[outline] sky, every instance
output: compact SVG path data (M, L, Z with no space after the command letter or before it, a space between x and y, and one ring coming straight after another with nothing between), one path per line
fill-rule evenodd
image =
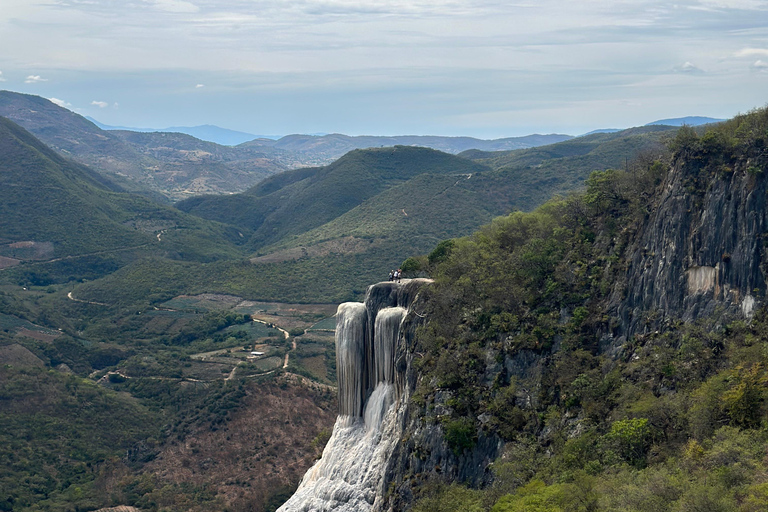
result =
M660 119L695 115L725 118L768 104L768 0L582 0L578 1L414 0L0 0L0 88L39 95L110 125L156 128L210 124L260 135L307 133L464 135L493 138L540 133L578 134L597 129L636 126Z

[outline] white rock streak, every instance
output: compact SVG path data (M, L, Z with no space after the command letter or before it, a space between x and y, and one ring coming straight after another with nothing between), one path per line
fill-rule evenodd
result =
M297 491L278 511L283 512L327 511L342 512L358 512L371 510L383 494L380 488L385 466L399 437L395 398L400 395L395 388L395 353L401 325L407 311L401 307L381 309L376 316L372 340L368 339L366 306L361 303L344 303L338 307L336 338L340 412L331 437L320 460L306 473Z

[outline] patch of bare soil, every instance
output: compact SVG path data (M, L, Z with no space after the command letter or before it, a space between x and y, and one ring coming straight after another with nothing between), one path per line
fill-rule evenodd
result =
M22 336L42 341L46 343L50 343L61 335L50 332L45 332L23 328L18 328L16 334L18 336Z
M180 295L163 304L172 309L202 309L212 311L230 309L244 300L240 297L230 295L209 293L204 293L197 295Z
M280 493L289 493L320 454L323 446L315 440L321 432L331 430L337 413L336 390L303 384L305 380L290 376L265 383L247 382L246 394L241 405L227 422L215 426L199 425L183 439L167 444L153 460L140 471L157 479L157 496L151 496L161 509L177 510L173 505L174 498L159 491L170 486L189 487L204 487L214 492L220 510L259 512L265 510L266 503ZM208 510L205 505L188 504L185 509L194 512Z
M37 367L41 368L45 367L44 362L27 349L19 344L11 344L13 345L0 346L0 364L6 364L19 367Z
M9 268L19 264L22 261L17 259L1 256L0 257L0 269Z
M6 256L21 260L44 260L54 258L54 244L50 242L24 241L20 241L8 244L2 249Z
M299 304L268 302L242 301L234 310L240 313L247 313L257 320L268 323L289 331L295 328L306 329L321 319L335 314L338 304Z
M325 241L315 245L292 248L253 258L249 261L254 264L273 263L291 261L307 257L323 257L332 254L355 254L364 252L374 247L374 240L350 236L346 237Z

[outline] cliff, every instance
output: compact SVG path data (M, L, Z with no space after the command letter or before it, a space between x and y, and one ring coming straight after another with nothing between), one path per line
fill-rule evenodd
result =
M615 308L620 320L622 339L659 329L677 319L688 322L704 318L720 323L734 317L751 317L765 298L766 282L766 178L746 161L737 161L731 168L703 177L704 165L700 160L680 158L672 167L631 250L627 254L628 267L626 282L621 284L614 299Z
M413 374L410 370L413 354L413 339L416 327L424 318L418 314L419 292L430 281L422 279L380 283L368 288L365 303L342 303L337 310L336 346L339 393L339 414L332 434L319 461L306 473L296 492L279 510L284 512L315 511L357 512L382 509L388 484L386 468L391 466L392 453L403 435L412 384L408 382Z
M456 241L448 259L430 269L436 278L421 306L428 320L413 342L414 363L408 367L411 401L404 418L403 435L387 468L388 510L472 509L521 510L543 503L572 510L661 509L709 506L752 511L729 483L707 483L717 495L698 486L714 468L725 472L748 466L743 485L759 485L764 462L743 452L726 462L714 458L724 446L736 442L736 427L748 433L768 418L768 373L763 355L768 348L768 323L763 312L766 289L768 110L738 117L701 135L686 127L670 143L669 152L637 161L628 170L593 173L583 194L551 202L530 215L518 213L497 220L469 238ZM675 490L652 506L622 493L652 493L653 484L641 481L682 465L686 480L667 484ZM702 458L691 461L688 449L700 442ZM480 491L456 492L455 483Z
M371 287L365 307L366 335L384 307L408 304L393 355L398 396L389 414L388 444L371 510L490 510L497 512L524 510L766 510L765 480L768 413L768 319L763 308L766 289L766 172L768 165L768 109L739 117L702 135L684 127L665 153L635 163L628 171L593 172L583 194L555 200L528 214L518 212L496 220L469 238L455 240L447 254L421 268L435 276L434 283L412 295L392 284ZM369 402L376 396L370 376L362 388Z

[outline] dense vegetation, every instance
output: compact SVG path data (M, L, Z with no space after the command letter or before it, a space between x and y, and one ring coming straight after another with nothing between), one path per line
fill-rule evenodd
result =
M614 342L622 327L611 318L610 300L619 296L634 235L643 223L669 168L685 166L695 174L688 193L705 194L708 182L741 171L761 180L768 163L768 110L762 109L710 129L702 135L686 127L671 142L671 152L660 161L636 163L629 171L593 172L584 193L549 203L531 213L517 213L496 220L471 237L440 245L428 258L412 259L412 269L429 269L437 279L430 296L432 318L419 336L420 358L416 359L422 377L413 402L424 411L426 421L441 423L447 442L459 457L469 454L480 437L497 437L507 442L503 455L492 467L494 483L481 491L427 481L415 511L477 510L508 511L732 511L756 511L768 508L765 449L768 438L768 315L761 309L749 323L739 320L717 325L704 317L694 323L675 322L660 331L635 335L621 345Z
M381 148L353 151L331 164L311 172L304 170L294 170L267 180L239 196L196 198L176 205L181 209L212 220L234 224L254 231L249 244L254 250L285 238L300 234L329 222L360 204L393 186L403 183L421 174L436 173L447 175L470 174L486 169L467 160L429 149L397 146L393 148Z
M636 160L652 161L664 154L666 143L677 129L667 126L645 126L612 133L596 133L545 146L517 151L493 152L467 151L460 155L489 166L506 179L513 179L522 193L517 199L518 208L528 212L557 194L564 194L581 188L591 172L596 170L623 169Z
M122 455L138 442L152 443L159 433L157 415L128 397L103 389L87 379L38 368L18 368L6 363L0 370L0 420L3 426L0 436L0 459L4 462L0 467L0 488L3 492L0 510L69 510L94 508L103 502L95 485L104 461Z
M421 507L438 509L445 500L488 508L505 495L499 506L532 507L537 500L567 509L580 482L592 482L600 501L614 490L676 471L674 497L698 495L696 480L723 451L734 453L742 471L722 499L759 504L762 463L750 448L762 440L763 367L756 364L763 349L763 319L719 329L696 325L632 340L619 355L604 353L600 337L616 328L604 308L623 270L625 252L672 158L699 162L691 193L703 193L708 179L734 172L738 161L757 179L762 179L765 124L758 114L742 117L705 134L683 129L673 142L674 155L662 156L656 132L585 141L521 156L475 162L425 149L397 147L355 152L332 166L284 172L239 196L193 199L181 206L197 217L132 194L88 168L61 157L11 122L0 118L0 266L14 259L18 265L0 270L0 409L5 466L0 481L0 510L73 510L120 504L171 510L224 510L225 494L246 492L233 510L278 503L296 479L282 470L281 453L313 457L300 451L331 423L332 400L327 391L311 391L286 381L281 367L285 354L292 350L288 370L328 385L336 381L331 342L318 333L302 336L296 349L275 329L248 321L255 309L208 308L190 294L219 293L236 302L245 299L339 302L357 297L407 255L437 249L404 265L409 271L436 275L433 317L447 320L422 332L420 370L451 395L450 414L439 418L453 451L461 457L483 435L514 441L495 470L496 484L486 491L426 486ZM485 365L524 353L547 361L543 385L531 392L522 378ZM533 208L554 191L575 187L594 168L585 194L552 201L537 211L498 219L471 238L452 240L502 212ZM227 450L250 480L222 475L202 462ZM252 432L283 428L282 404L294 399L303 406L289 432L271 432L254 443ZM220 353L259 343L268 354L258 361L237 360ZM648 147L656 148L625 171L603 170ZM685 456L693 438L697 462L681 473L673 465ZM132 136L133 152L153 152L153 137ZM425 385L416 392L415 402L429 408L433 391ZM156 475L174 464L198 479ZM321 317L284 326L296 336ZM248 257L256 246L267 259L254 264ZM285 435L309 436L300 447ZM89 143L110 145L91 131ZM202 473L221 476L221 482L203 479ZM189 143L184 137L168 137L173 144ZM244 414L247 407L260 408L258 415ZM268 444L281 435L285 446ZM190 439L208 439L202 448Z
M183 214L172 208L160 205L142 197L125 193L120 188L90 169L62 158L23 129L8 120L0 118L0 230L4 242L34 242L53 245L50 254L29 258L46 260L108 252L140 249L172 257L206 261L238 254L233 241L238 237L234 230ZM13 246L0 248L4 256L26 258L13 252ZM156 232L167 230L164 246L160 247ZM60 276L78 274L62 267L56 274Z

